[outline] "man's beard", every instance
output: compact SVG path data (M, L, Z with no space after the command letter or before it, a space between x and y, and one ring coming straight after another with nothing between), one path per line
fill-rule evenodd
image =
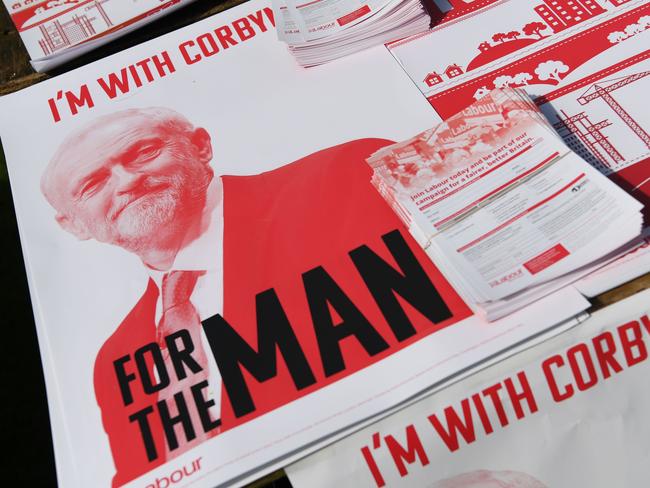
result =
M145 184L153 188L153 192L132 200L116 218L115 226L116 234L114 243L130 251L138 254L145 251L169 249L178 250L181 246L192 222L200 220L206 197L206 189L211 178L191 178L186 175L177 175L173 177L161 179L149 178ZM165 185L160 190L155 190L156 185Z

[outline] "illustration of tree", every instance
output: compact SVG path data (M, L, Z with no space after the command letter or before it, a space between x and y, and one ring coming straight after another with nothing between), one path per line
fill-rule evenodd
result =
M511 40L515 40L522 35L521 34L521 33L517 31L510 31L505 35L507 39Z
M646 15L641 17L638 19L638 24L644 27L644 29L646 29L650 28L650 15Z
M503 43L506 39L506 34L502 33L497 33L492 36L492 40L495 42L498 42Z
M626 33L619 31L615 31L611 33L610 33L607 38L608 39L610 43L615 44L624 40L628 37Z
M521 72L513 76L513 78L514 84L519 86L524 85L528 85L529 82L533 79L532 75L526 72Z
M645 27L639 24L632 24L627 26L626 25L625 32L629 38L630 37L640 33L644 31Z
M549 27L546 24L541 22L532 22L525 25L522 30L523 33L528 36L536 36L540 39L545 36L542 35L541 32Z
M561 79L560 75L569 71L569 67L561 61L554 60L550 60L545 62L540 63L534 71L540 81L552 80L556 82L556 83L560 83Z
M493 83L496 89L497 88L504 88L511 85L515 83L514 79L510 76L506 75L502 75L494 79Z

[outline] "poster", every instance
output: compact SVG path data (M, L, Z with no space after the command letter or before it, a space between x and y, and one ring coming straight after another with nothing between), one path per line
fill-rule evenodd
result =
M433 125L439 119L383 47L321 68L302 71L276 37L269 5L255 1L1 99L0 111L14 115L0 122L47 382L60 484L64 486L149 486L162 479L195 486L231 485L269 470L303 448L392 407L444 378L567 320L589 305L575 289L566 289L503 321L488 324L474 315L411 238L371 185L365 156L377 148Z
M37 71L47 70L93 48L170 12L186 4L192 0L4 0L4 4L32 60L32 64Z
M647 69L650 10L648 3L640 0L581 1L512 1L502 0L472 11L427 33L394 43L388 47L442 118L447 118L496 87L518 87L524 89L536 102L569 147L648 207L650 191L647 178L650 161L650 127L644 100L650 80ZM650 270L647 246L638 249L579 287L591 297ZM433 49L438 45L450 46L442 54ZM630 273L630 260L635 262L635 273Z
M650 426L645 416L650 399L648 392L648 345L650 341L650 292L647 290L595 313L586 322L547 341L473 375L287 468L291 482L295 488L328 486L407 487L414 486L479 488L487 486L536 488L575 486L604 487L633 487L645 485L649 475L647 438Z

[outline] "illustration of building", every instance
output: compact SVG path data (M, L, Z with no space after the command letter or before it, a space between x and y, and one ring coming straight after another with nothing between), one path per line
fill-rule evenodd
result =
M630 1L631 0L609 0L613 5L617 6L621 5Z
M85 15L74 15L71 21L61 23L57 20L47 24L40 25L39 28L43 37L39 40L39 44L45 55L47 55L87 39L96 33L91 20Z
M490 43L486 41L483 41L478 47L479 51L484 52L488 51L492 47Z
M39 41L39 44L45 56L60 50L84 41L95 35L97 31L93 24L97 17L90 17L86 14L73 14L71 19L67 21L57 19L39 26L42 37ZM83 9L87 12L94 8L108 28L113 25L101 4L110 0L96 0Z
M430 73L425 77L424 82L428 85L426 86L432 87L440 83L442 83L443 79L442 76L435 71L434 71Z
M606 11L596 0L543 0L543 4L536 6L534 9L551 28L555 32L559 32L567 28L580 23Z
M459 76L463 73L463 69L459 66L456 64L452 64L447 67L444 72L445 73L447 77L452 78Z
M601 130L613 124L607 119L594 124L584 112L570 116L563 109L554 126L568 147L594 166L607 174L610 170L625 159L613 145Z

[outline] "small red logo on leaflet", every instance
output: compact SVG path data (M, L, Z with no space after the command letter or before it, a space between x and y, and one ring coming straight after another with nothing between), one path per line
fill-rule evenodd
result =
M494 288L504 283L510 282L521 277L523 273L523 271L521 268L517 270L496 280L494 280L489 283L490 287Z
M523 264L523 266L533 275L540 272L559 261L570 254L561 244L558 244Z
M348 14L336 20L340 26L343 26L369 13L370 13L370 9L368 5L365 5L355 11Z

